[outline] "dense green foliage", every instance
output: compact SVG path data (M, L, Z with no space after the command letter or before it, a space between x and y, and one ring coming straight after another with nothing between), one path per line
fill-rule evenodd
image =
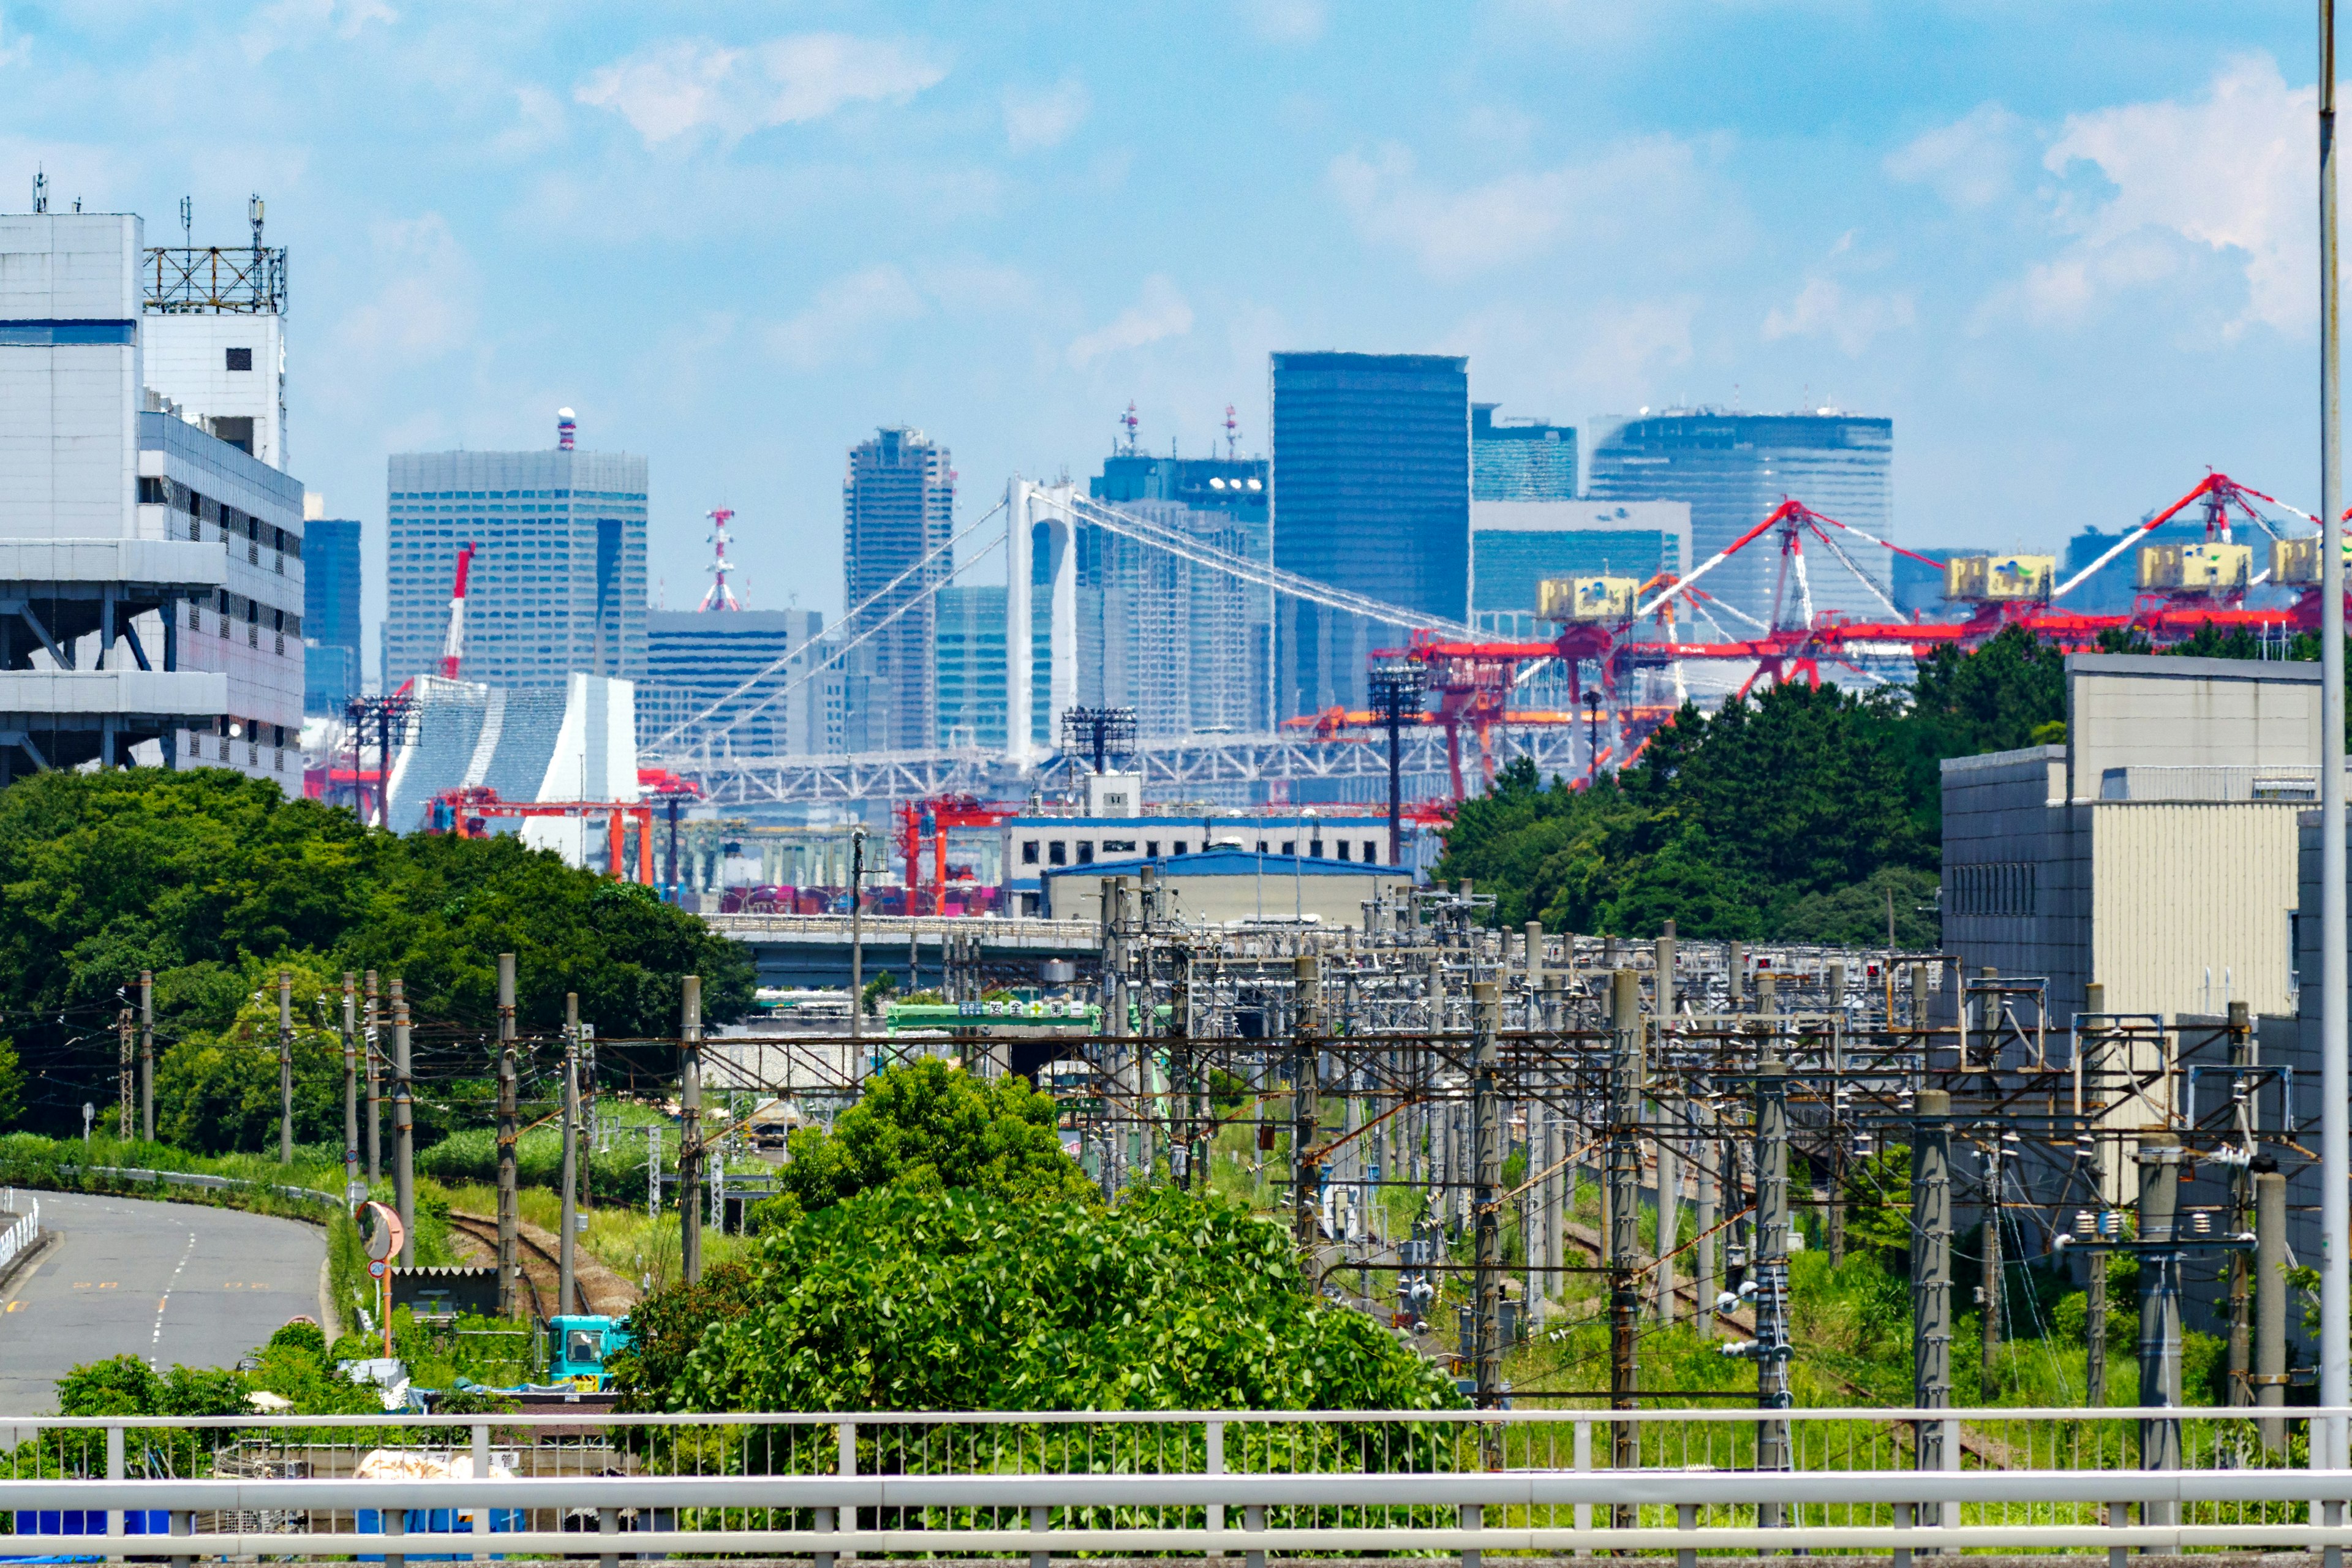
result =
M870 1082L861 1100L837 1116L831 1131L804 1127L790 1136L790 1160L781 1172L782 1186L803 1213L813 1213L886 1183L982 1193L1018 1202L1093 1201L1094 1188L1059 1144L1055 1102L1019 1078L1008 1075L984 1081L938 1058L923 1058L893 1068Z
M609 1037L665 1035L677 1012L680 974L701 974L706 1018L732 1020L749 1005L754 978L747 952L643 889L572 868L509 837L474 839L364 830L349 812L284 797L272 784L218 770L128 770L39 773L0 793L0 1003L24 1059L26 1121L42 1128L79 1131L78 1105L110 1098L118 993L153 970L160 1037L216 1047L216 1054L179 1063L172 1083L197 1098L180 1121L207 1148L236 1147L253 1133L256 1027L274 1052L276 968L297 967L299 1021L318 1025L319 998L347 969L402 975L422 1029L485 1030L495 1018L495 954L516 952L521 978L520 1023L527 1035L559 1026L567 991L580 994L582 1015ZM305 1090L299 1112L312 1122L320 1101ZM159 1115L175 1115L159 1082Z
M1435 874L1442 879L1468 879L1497 897L1496 919L1507 926L1540 919L1549 929L1653 935L1670 919L1685 935L1883 943L1891 903L1899 944L1932 947L1937 937L1931 911L1940 831L1939 763L1948 757L2016 747L2062 736L2065 714L2063 655L2012 629L1971 654L1945 649L1921 663L1915 690L1853 695L1832 686L1780 685L1706 716L1689 705L1655 733L1634 765L1589 789L1543 783L1525 759L1503 770L1492 793L1460 807Z
M727 1310L713 1317L674 1378L656 1387L641 1362L626 1371L632 1399L644 1407L691 1410L1272 1409L1441 1408L1459 1403L1452 1382L1358 1310L1322 1303L1306 1288L1288 1234L1236 1205L1163 1188L1144 1190L1116 1208L894 1185L858 1194L763 1237Z

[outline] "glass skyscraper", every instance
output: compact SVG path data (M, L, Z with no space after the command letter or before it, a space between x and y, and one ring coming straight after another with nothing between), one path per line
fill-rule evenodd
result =
M305 713L341 716L345 701L361 689L361 524L357 520L307 519L304 529Z
M844 555L845 613L879 595L862 614L846 616L845 636L864 638L850 657L861 698L851 705L851 751L916 751L934 744L935 668L938 608L933 590L945 582L951 568L943 546L952 534L953 477L949 451L917 428L887 426L850 450L844 490Z
M1781 415L1730 413L1701 407L1589 423L1587 498L1595 500L1684 500L1691 507L1693 570L1764 519L1785 497L1884 539L1893 539L1892 419L1826 411ZM1781 567L1779 545L1767 536L1707 574L1705 590L1760 621L1769 619ZM1812 605L1863 618L1885 619L1887 608L1816 542L1807 540L1804 559ZM1840 549L1884 592L1890 584L1889 552L1832 531ZM1799 594L1792 571L1783 593L1792 620Z
M387 599L383 679L387 689L438 667L458 552L468 542L478 547L470 569L461 677L509 689L562 686L572 671L641 681L646 667L646 533L648 489L646 458L632 455L556 448L537 451L395 454L389 458Z
M1573 427L1554 426L1534 418L1495 418L1495 404L1472 404L1472 497L1477 501L1525 501L1573 500L1577 494L1577 433Z
M1273 561L1284 569L1434 617L1466 620L1469 574L1470 437L1466 359L1450 356L1282 352L1272 356ZM1373 625L1351 616L1284 597L1276 605L1277 716L1314 712L1328 706L1364 707L1367 663L1375 648L1402 646L1410 628Z

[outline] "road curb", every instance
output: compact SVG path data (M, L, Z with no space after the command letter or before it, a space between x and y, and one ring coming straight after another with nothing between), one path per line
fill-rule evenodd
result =
M32 1246L16 1258L4 1269L0 1269L0 1296L8 1293L60 1239L60 1232L43 1226Z

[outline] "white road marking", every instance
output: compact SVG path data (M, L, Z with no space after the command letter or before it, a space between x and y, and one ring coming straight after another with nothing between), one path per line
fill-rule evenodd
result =
M151 1370L154 1367L160 1349L160 1340L172 1288L192 1256L197 1242L196 1233L191 1231L182 1258L171 1277L160 1300L151 1344L155 1348L151 1350L150 1362Z

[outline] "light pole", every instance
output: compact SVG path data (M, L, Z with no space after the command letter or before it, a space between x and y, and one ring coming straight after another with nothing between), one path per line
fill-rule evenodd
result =
M1600 697L1596 691L1587 690L1583 698L1588 712L1588 787L1597 781L1598 743L1597 740Z
M2335 0L2320 0L2318 82L2321 438L2320 467L2321 643L2322 983L2322 1100L2320 1404L2334 1408L2352 1402L2352 1262L2344 1242L2352 1213L2346 1184L2352 1174L2352 1121L2347 1121L2347 847L2343 779L2345 762L2345 585L2341 507L2341 430L2335 127ZM2347 1463L2344 1419L2329 1417L2325 1466L2342 1468Z
M1389 859L1391 866L1402 864L1401 801L1401 726L1408 708L1417 716L1421 710L1424 671L1420 662L1408 659L1386 661L1372 668L1370 679L1370 690L1386 723L1389 752Z

